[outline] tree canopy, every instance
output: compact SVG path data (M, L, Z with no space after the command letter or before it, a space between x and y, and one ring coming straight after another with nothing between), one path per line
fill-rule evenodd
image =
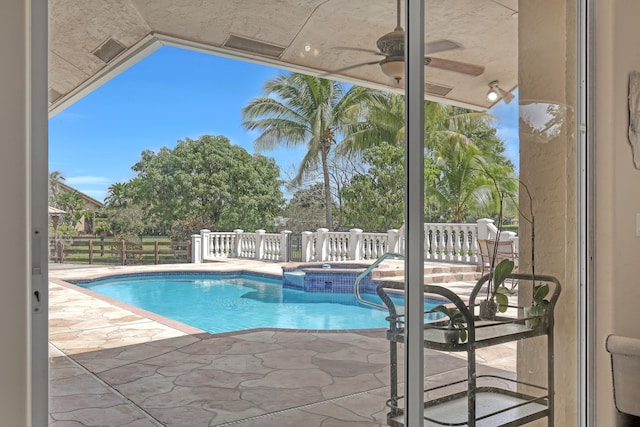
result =
M204 227L214 230L229 230L240 228L252 231L261 228L274 228L274 219L281 211L284 201L280 188L279 169L274 160L259 154L252 155L242 148L231 144L227 137L205 135L196 140L188 138L179 141L173 150L164 146L157 152L146 150L142 152L140 161L131 167L138 175L123 185L112 185L107 201L110 208L140 209L146 226L146 232L169 234L174 238L186 239L200 228Z
M263 133L254 141L257 150L270 150L280 146L289 147L303 145L307 146L307 152L300 164L294 183L299 184L307 173L320 164L322 169L325 203L325 226L330 229L334 228L332 213L332 199L329 166L329 154L333 146L340 144L342 138L348 138L351 132L357 131L364 106L375 98L381 96L381 92L358 86L353 86L347 90L342 83L303 74L293 73L278 75L264 84L265 96L256 98L243 108L243 126L249 130L259 130Z
M425 220L432 221L466 222L484 216L496 216L500 208L499 200L515 200L518 188L514 167L504 154L504 144L497 136L495 128L491 126L492 118L489 114L475 112L461 108L425 101ZM355 175L341 193L345 202L345 218L349 224L368 230L382 231L400 227L404 219L404 100L402 96L390 94L386 100L377 99L371 106L366 121L366 130L354 134L346 147L351 153L362 152L364 160L369 167L367 173Z

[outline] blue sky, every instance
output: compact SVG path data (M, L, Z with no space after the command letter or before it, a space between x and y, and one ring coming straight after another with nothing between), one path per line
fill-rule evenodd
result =
M49 120L49 171L61 171L67 184L101 201L106 197L108 186L116 182L124 182L134 177L131 167L140 159L140 153L146 149L156 151L164 146L173 148L178 140L186 138L196 139L202 135L224 135L232 142L253 153L253 142L257 134L250 134L241 127L241 110L251 99L262 95L263 82L281 72L277 69L172 47L163 47L69 107ZM507 105L500 103L489 112L499 118L495 124L507 146L507 155L517 164L518 153L517 134L517 99ZM302 157L305 152L301 149L282 149L264 154L275 158L283 174L292 168Z

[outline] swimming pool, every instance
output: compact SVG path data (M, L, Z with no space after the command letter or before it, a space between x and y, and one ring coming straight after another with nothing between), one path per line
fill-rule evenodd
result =
M281 279L242 274L226 274L162 273L119 276L114 276L93 280L74 281L73 283L95 292L211 333L217 333L259 328L277 328L319 330L333 330L383 328L388 326L386 311L373 309L357 303L353 294L312 292L283 288ZM376 294L364 294L365 298L381 303ZM424 307L432 307L442 302L426 301ZM398 299L398 304L402 306L402 299Z

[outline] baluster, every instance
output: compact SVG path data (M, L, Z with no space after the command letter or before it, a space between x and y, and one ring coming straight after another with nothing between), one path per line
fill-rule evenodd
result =
M277 238L275 236L271 236L271 241L270 248L271 246L270 260L275 260L277 259L277 255L279 252L279 247L278 249L279 243L279 238L275 239Z
M251 251L250 256L253 258L255 258L258 250L258 247L257 236L254 236L254 237L251 242Z
M437 229L437 239L435 240L435 244L436 248L435 249L436 259L439 260L444 260L444 231L443 226L439 226Z
M273 252L273 241L272 241L270 236L266 237L265 244L265 251L264 255L265 259L270 260L274 259L273 258L272 256Z
M461 228L462 227L457 227L457 228L454 233L455 234L454 245L454 260L457 261L461 261L462 259L462 253L461 249L462 247L462 243L461 239L463 234Z
M362 241L362 257L365 259L371 259L371 237L367 236Z
M351 237L349 235L345 235L344 239L343 254L343 260L349 260L350 256L349 248L352 243L351 241Z
M465 226L463 230L462 251L462 261L467 263L470 262L469 247L469 237L470 233L469 226Z
M433 260L437 260L439 255L438 250L438 244L439 232L436 226L434 226L431 233L430 238L430 251L431 259Z
M445 253L445 259L448 261L452 261L455 255L454 242L454 237L453 228L449 225L444 225L445 233L445 244L446 248Z
M434 232L432 228L428 230L425 226L425 230L424 237L425 241L424 242L425 260L434 260L433 253L433 249L432 244L434 237ZM403 236L403 248L404 250L404 245L406 241L406 236Z
M214 258L216 258L220 256L219 246L220 244L220 235L218 234L214 234L216 235L212 235L212 246L213 250Z
M263 250L262 259L268 259L269 255L270 247L270 243L268 237L264 236L263 237L263 243L264 241Z
M244 236L239 236L240 241L239 246L240 250L239 257L244 258L246 257L247 249L247 237L243 235Z

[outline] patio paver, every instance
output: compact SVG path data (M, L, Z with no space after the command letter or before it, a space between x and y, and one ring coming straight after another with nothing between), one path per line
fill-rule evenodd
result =
M66 286L55 279L98 274L100 269L63 270L52 272L50 291L51 392L50 411L51 426L226 426L384 426L389 379L388 346L383 330L336 332L277 330L256 330L215 335L192 331L137 312ZM461 377L466 373L466 361L462 357L426 350L425 372L431 382L445 381L442 375ZM507 346L481 356L491 369L513 366L513 349ZM275 267L261 265L262 271ZM222 264L214 268L233 268Z

